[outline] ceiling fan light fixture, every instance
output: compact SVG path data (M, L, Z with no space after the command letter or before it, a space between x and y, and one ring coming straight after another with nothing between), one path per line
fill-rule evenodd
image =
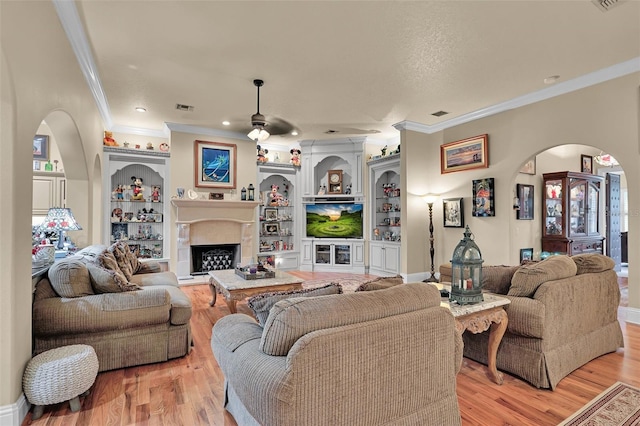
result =
M256 141L258 142L262 142L269 138L270 134L265 130L264 129L259 127L255 127L251 132L249 132L247 136L251 139Z

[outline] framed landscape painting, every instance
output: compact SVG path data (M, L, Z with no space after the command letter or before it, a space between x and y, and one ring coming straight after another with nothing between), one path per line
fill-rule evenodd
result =
M476 136L470 138L441 145L441 174L471 169L486 168L489 166L488 157L488 134Z
M236 160L237 146L233 144L214 142L196 140L194 144L195 151L194 155L195 187L216 188L223 188L232 189L236 188Z

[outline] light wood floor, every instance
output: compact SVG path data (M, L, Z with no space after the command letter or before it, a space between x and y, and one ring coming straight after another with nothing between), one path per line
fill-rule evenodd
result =
M89 395L81 399L82 409L75 414L70 411L68 403L47 406L42 417L34 422L29 413L22 424L47 425L235 425L234 419L223 410L223 377L213 357L210 345L211 329L217 319L229 313L223 299L219 297L214 307L209 306L211 295L206 284L182 287L192 300L193 308L192 326L195 345L191 353L185 357L167 362L100 373ZM564 378L554 391L537 389L507 373L502 387L487 379L485 366L465 358L461 371L457 377L457 392L464 426L481 425L491 426L502 425L534 426L556 425L615 382L622 381L640 387L640 326L624 323L624 309L620 309L619 316L625 340L625 348L592 361ZM341 275L296 272L294 274L304 279L336 278ZM238 303L239 313L251 313L245 303ZM621 287L628 283L622 278Z

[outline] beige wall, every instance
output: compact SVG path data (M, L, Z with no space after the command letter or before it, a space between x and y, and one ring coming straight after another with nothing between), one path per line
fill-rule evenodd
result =
M512 207L513 191L516 183L531 183L540 188L541 176L527 177L517 172L527 159L555 146L569 144L593 147L592 154L604 150L620 161L629 185L629 212L640 211L640 188L632 184L639 181L639 98L640 74L636 73L585 89L465 124L430 135L408 131L402 131L402 165L408 191L418 193L425 191L437 192L443 197L464 197L465 223L469 224L486 264L516 264L519 259L519 248L539 246L540 230L539 213L531 224L516 220ZM489 168L440 175L440 144L485 133L489 135ZM407 261L402 271L409 274L428 270L425 263L428 256L427 235L428 218L426 206L413 205L409 196L405 219L403 212L403 236L415 236L418 242L408 237L403 238L403 261ZM495 178L496 217L476 218L471 216L471 180L488 177ZM434 211L434 220L436 248L435 265L449 261L454 248L462 237L462 230L458 228L446 228L442 226L442 209L440 201ZM630 305L640 309L640 253L637 246L631 245L629 249L630 266L629 271ZM629 214L630 239L640 231L640 215ZM558 159L551 167L579 167L579 156L575 150L575 157L567 163ZM549 171L539 160L538 172ZM538 198L535 210L541 206Z

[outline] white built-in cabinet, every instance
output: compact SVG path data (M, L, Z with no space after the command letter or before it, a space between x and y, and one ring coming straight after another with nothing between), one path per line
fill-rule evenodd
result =
M402 190L400 186L400 153L376 159L368 162L370 192L369 193L370 220L371 226L369 230L369 273L377 275L394 275L400 273L401 233L401 196Z
M330 140L304 140L300 142L302 152L301 157L301 196L302 204L300 226L301 237L300 242L300 269L306 271L326 271L360 273L365 273L365 240L366 230L362 230L362 236L351 238L324 238L307 235L307 207L314 205L330 204L339 205L364 205L363 181L364 159L364 143L367 137L355 137ZM340 176L338 181L330 182L329 174ZM340 188L338 192L330 190L336 188L336 182ZM364 223L364 211L362 211L362 222Z
M37 216L42 216L47 214L49 208L54 207L66 207L66 181L64 173L60 172L45 172L33 171L32 215Z
M167 261L169 256L170 214L169 153L152 150L135 150L119 148L104 147L103 190L104 198L103 243L109 244L119 240L126 241L132 249L137 250L140 258L151 258ZM133 191L131 187L134 177L142 179L142 199L132 199Z
M258 261L262 263L266 262L277 269L290 270L299 268L300 227L299 223L302 216L302 206L300 202L299 168L287 163L258 163L258 193L255 195L260 202L258 210Z

